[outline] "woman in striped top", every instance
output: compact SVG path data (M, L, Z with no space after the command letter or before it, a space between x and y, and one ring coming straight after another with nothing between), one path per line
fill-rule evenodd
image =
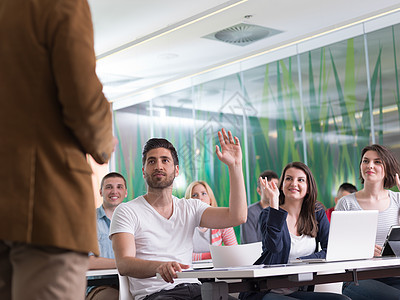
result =
M193 253L192 260L195 261L209 259L211 259L211 255L209 249L209 244L220 246L224 244L225 246L236 245L238 244L236 238L235 233L232 227L224 229L210 229L206 228L198 227L195 231L193 238ZM190 198L198 199L214 207L218 206L213 192L209 185L203 181L193 181L188 187L185 194L185 198L189 199Z
M360 169L360 175L361 183L365 185L361 190L340 199L335 210L379 210L377 234L374 256L380 256L382 251L382 247L389 229L393 225L399 225L400 199L400 193L387 190L396 185L400 190L400 182L399 178L400 170L400 166L395 156L386 148L380 145L374 144L363 149L361 154ZM358 286L353 283L345 283L343 289L343 293L353 299L400 299L400 278L387 278L372 280L362 280Z

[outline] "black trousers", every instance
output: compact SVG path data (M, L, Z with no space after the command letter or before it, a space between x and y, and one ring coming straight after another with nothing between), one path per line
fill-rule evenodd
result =
M201 285L196 283L183 283L179 284L172 289L168 290L162 290L158 292L152 294L145 297L144 300L190 300L192 299L197 300L201 300Z
M172 289L168 290L162 290L158 292L152 294L145 297L144 300L193 300L191 299L198 300L202 300L201 295L201 285L196 283L183 283L179 284ZM230 300L237 299L231 296L228 296L228 299Z

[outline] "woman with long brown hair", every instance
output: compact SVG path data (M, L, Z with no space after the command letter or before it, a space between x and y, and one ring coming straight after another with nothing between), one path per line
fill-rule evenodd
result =
M263 252L255 264L285 264L299 258L325 258L329 231L329 223L322 205L317 200L317 187L313 176L310 170L303 162L291 162L284 168L278 186L272 182L268 183L267 179L261 179L261 185L270 200L270 207L266 208L261 212L259 221L262 236ZM240 294L240 299L260 299L264 300L277 299L349 299L345 296L340 294L311 292L304 287L273 289L267 292L249 292ZM318 251L318 244L322 246Z

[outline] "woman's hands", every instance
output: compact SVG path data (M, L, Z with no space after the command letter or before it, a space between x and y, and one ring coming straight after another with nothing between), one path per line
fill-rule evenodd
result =
M380 256L382 255L382 251L383 247L378 245L375 245L374 252L374 256Z
M263 192L268 199L270 199L270 207L274 208L275 209L279 209L279 195L280 193L278 188L276 184L272 181L268 182L267 178L264 178L260 177L260 186Z

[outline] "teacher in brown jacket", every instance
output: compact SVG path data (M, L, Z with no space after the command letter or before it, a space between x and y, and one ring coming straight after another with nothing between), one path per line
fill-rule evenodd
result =
M98 253L96 233L94 195L90 178L92 171L86 160L86 154L90 154L98 163L107 163L114 148L114 140L112 136L112 117L110 107L102 92L102 87L95 73L95 59L93 43L93 31L90 11L86 0L0 0L0 7L0 187L0 299L63 299L83 299L86 284L85 275L87 268L88 252Z

